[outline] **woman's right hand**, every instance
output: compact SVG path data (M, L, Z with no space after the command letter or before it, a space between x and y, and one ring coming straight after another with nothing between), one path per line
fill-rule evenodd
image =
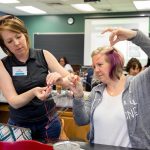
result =
M51 72L53 73L49 73L46 78L47 87L48 86L50 86L56 84L61 84L63 82L63 78L60 73L56 72Z
M107 28L102 31L102 35L103 34L107 32L110 32L111 33L109 37L110 45L112 46L118 42L120 41L127 40L131 39L135 37L137 33L138 32L133 30L117 27L119 28L114 27L116 28Z
M52 89L51 90L51 86L47 86L45 87L38 87L34 88L34 94L38 99L42 100L42 101L47 99Z

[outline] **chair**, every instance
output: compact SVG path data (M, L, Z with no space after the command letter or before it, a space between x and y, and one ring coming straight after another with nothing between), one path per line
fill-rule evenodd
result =
M81 65L77 64L73 64L71 65L73 69L75 74L79 75L80 69L81 69Z
M47 145L40 142L39 142L32 140L21 140L23 141L10 142L0 141L0 150L53 150L53 146Z
M68 140L69 140L69 139L66 134L64 128L64 119L61 118L61 131L59 139L63 141Z

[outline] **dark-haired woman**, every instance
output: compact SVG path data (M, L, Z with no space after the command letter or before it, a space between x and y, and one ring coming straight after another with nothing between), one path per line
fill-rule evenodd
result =
M64 67L67 71L72 72L73 72L73 68L72 67L69 63L66 57L62 57L58 59L58 61L62 67Z
M142 66L140 62L137 58L131 58L128 62L126 66L126 71L128 74L129 75L135 76L136 75L142 70Z

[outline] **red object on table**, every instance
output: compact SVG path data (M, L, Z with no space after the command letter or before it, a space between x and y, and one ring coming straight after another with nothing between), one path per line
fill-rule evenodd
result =
M53 146L47 145L48 144L43 144L43 143L32 140L24 140L22 141L10 142L0 141L0 150L53 150Z

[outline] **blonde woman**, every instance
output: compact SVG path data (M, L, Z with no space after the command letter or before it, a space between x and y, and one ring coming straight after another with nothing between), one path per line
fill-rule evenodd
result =
M82 87L80 82L76 82L76 84L71 88L74 94L73 107L74 116L77 124L82 125L90 124L89 141L93 143L135 148L136 149L150 149L150 84L150 69L149 67L135 76L134 77L128 76L124 76L123 72L124 60L123 56L119 51L112 47L103 47L99 48L92 52L92 61L94 72L99 79L102 83L93 88L89 97L87 101L83 100L83 92ZM123 40L130 40L134 43L141 47L146 54L150 57L150 39L143 34L142 32L138 31L121 28L108 28L102 33L110 32L110 45L112 46L116 43Z

